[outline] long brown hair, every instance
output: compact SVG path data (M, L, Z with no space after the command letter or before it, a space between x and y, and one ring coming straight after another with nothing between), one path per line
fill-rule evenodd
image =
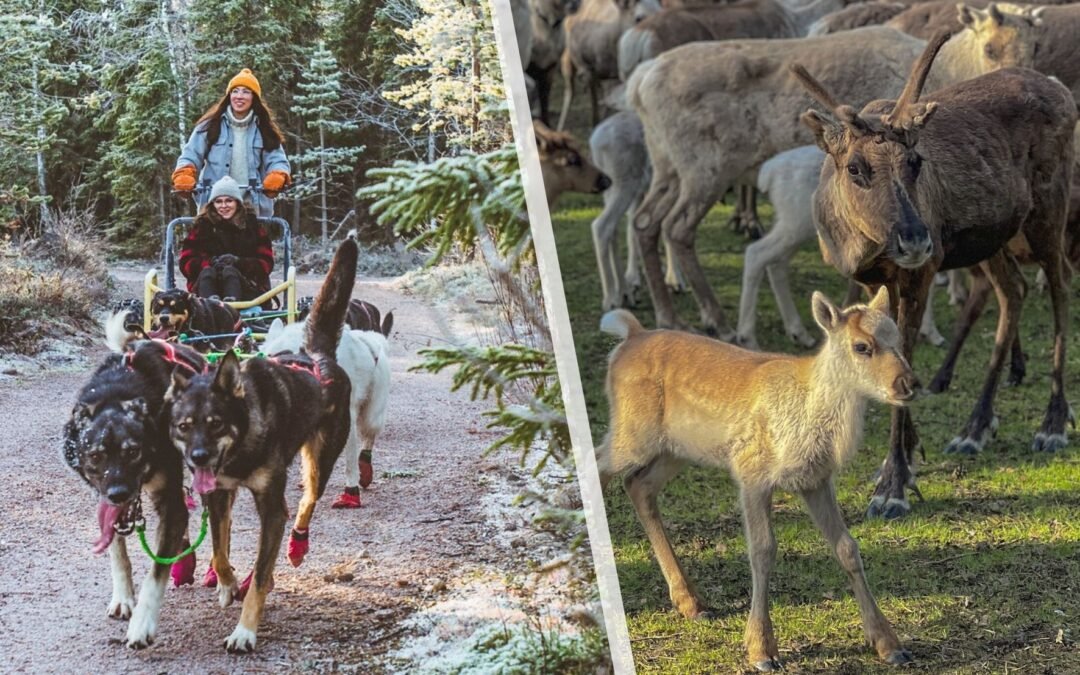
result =
M252 93L253 98L252 107L255 113L256 123L262 137L265 150L272 151L282 146L285 139L275 120L272 111L261 100L258 94ZM217 141L220 135L221 123L227 109L230 105L230 94L227 94L209 108L196 123L196 128L205 123L207 131L207 148L213 146Z

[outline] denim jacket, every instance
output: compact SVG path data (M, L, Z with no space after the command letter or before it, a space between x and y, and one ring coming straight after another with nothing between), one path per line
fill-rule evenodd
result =
M222 120L220 136L207 153L207 122L196 127L184 147L175 168L190 165L201 168L197 185L202 185L208 179L211 186L228 173L232 155L232 129L226 121ZM261 134L256 124L252 122L247 135L249 180L254 179L260 187L266 174L274 170L292 173L283 146L271 151L265 151ZM246 200L258 204L257 216L270 218L273 214L273 200L260 193L248 196ZM196 194L195 199L200 211L209 199L208 191ZM247 189L247 180L241 184L241 189Z

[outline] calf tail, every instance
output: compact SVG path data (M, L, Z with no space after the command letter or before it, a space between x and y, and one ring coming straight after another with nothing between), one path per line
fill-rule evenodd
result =
M635 316L630 312L624 309L617 309L608 312L602 316L600 327L600 331L614 335L624 340L645 330Z
M310 355L318 355L333 359L340 339L355 280L359 252L354 233L350 232L349 236L338 248L326 278L313 304L311 312L306 323L303 344L303 350Z

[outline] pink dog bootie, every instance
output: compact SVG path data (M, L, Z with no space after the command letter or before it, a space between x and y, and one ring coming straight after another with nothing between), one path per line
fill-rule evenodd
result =
M309 549L309 541L308 543L309 532L307 529L301 530L293 528L290 534L287 553L288 558L290 562L294 567L298 567L303 561L304 557Z
M362 450L359 459L360 486L366 488L371 484L373 479L372 454L372 450Z
M212 565L211 565L205 573L202 583L203 586L209 588L215 588L218 584L218 577Z
M193 550L189 555L185 556L170 566L170 575L175 588L183 585L194 584L194 572L197 564L195 552ZM186 537L182 545L185 549L190 545Z
M242 601L245 597L252 584L254 570L252 570L239 585L234 597L238 600ZM273 590L275 586L275 581L271 578L267 593Z
M331 506L331 508L338 509L353 509L362 507L359 492L359 487L346 487L344 491Z

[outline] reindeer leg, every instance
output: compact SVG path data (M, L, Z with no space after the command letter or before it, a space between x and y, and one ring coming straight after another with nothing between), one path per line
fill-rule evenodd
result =
M778 670L781 666L774 632L769 613L768 586L776 555L777 547L772 525L771 510L772 489L743 485L740 496L752 575L752 596L750 613L744 638L744 642L750 661L758 671L768 672Z
M676 556L664 528L656 499L663 488L683 467L683 462L670 455L658 455L642 468L627 476L624 485L647 535L669 588L670 597L676 609L686 618L708 618L709 612L693 584L688 578Z
M695 245L697 227L716 199L711 186L698 186L683 179L678 200L662 220L661 229L668 238L676 259L687 280L700 308L701 318L707 332L725 341L732 341L734 335L719 304L697 256Z
M633 224L636 234L647 284L653 304L658 328L685 328L676 315L673 298L664 281L664 275L660 261L659 244L661 233L661 221L677 199L679 182L677 175L673 171L666 173L656 157L654 168L653 181L646 196L633 219Z
M910 506L904 491L909 487L915 488L915 477L911 465L914 453L919 446L919 440L908 408L893 407L892 412L889 452L878 477L867 515L871 517L898 518L910 512ZM895 298L899 289L897 323L900 330L904 357L911 363L912 356L925 306L934 275L933 265L929 264L920 269L901 273L897 285L890 290L890 297Z
M764 234L764 228L761 223L757 213L757 190L754 185L744 184L739 186L739 204L738 208L742 213L741 217L744 227L746 235L752 240L760 239Z
M976 267L972 276L973 281L972 286L956 324L953 337L946 357L934 378L929 386L929 390L934 393L941 393L947 390L952 380L955 367L960 352L974 324L982 313L992 287L991 283L984 273Z
M751 348L758 349L755 335L757 298L763 275L767 273L788 337L801 346L812 346L814 341L804 326L793 301L789 278L790 260L799 247L814 235L813 229L807 230L798 226L790 227L788 223L778 219L771 230L761 239L750 244L746 249L737 333L738 343Z
M616 239L616 233L623 216L631 205L635 195L631 194L619 183L603 193L604 209L591 225L593 240L600 276L603 296L602 307L604 311L622 306L624 291L620 283Z
M844 522L842 513L837 503L833 484L830 479L823 486L801 492L812 519L832 548L835 555L847 575L858 605L864 631L868 641L882 659L893 665L905 664L912 660L911 654L902 647L896 633L879 609L867 582L857 542L851 536Z
M1051 250L1041 257L1047 261L1041 265L1046 274L1054 315L1054 336L1053 367L1051 378L1051 398L1043 422L1035 436L1032 447L1036 451L1056 452L1069 444L1065 424L1070 421L1075 429L1075 416L1065 397L1063 372L1065 363L1069 284L1069 273L1060 251ZM1040 249L1046 242L1039 242Z
M964 430L947 445L945 453L958 452L964 454L975 454L983 449L996 430L998 422L993 410L993 402L1006 356L1016 337L1024 292L1023 276L1013 256L1005 248L980 264L994 288L1000 308L998 326L987 375L979 398Z

